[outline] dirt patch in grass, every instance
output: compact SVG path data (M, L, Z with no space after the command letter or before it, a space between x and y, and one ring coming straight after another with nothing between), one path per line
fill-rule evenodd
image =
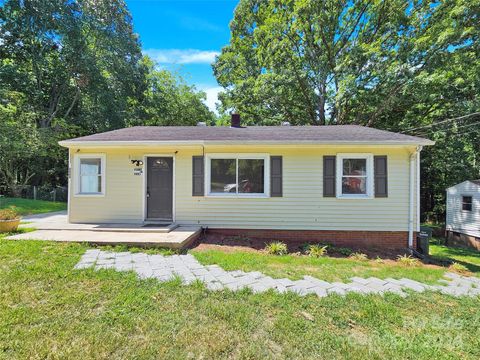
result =
M256 253L263 253L263 251L259 249L255 249L248 246L234 245L224 245L208 243L196 243L191 249L197 250L198 251L217 250L222 251L226 253L229 253L238 251L242 251Z

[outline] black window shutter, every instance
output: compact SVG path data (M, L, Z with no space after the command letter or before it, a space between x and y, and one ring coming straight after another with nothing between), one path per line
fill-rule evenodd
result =
M192 161L192 196L204 196L204 156L193 156Z
M270 156L270 178L271 184L270 189L271 197L283 197L283 165L282 156Z
M336 156L323 156L323 197L336 197Z
M388 181L387 160L387 156L374 156L374 177L375 197L388 197Z

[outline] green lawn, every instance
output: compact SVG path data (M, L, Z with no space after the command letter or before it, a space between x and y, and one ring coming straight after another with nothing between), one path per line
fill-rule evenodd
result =
M293 294L282 295L271 292L254 295L247 291L235 293L227 291L209 292L200 283L185 287L177 281L162 284L154 280L140 280L132 273L122 273L111 270L93 271L92 269L75 271L73 267L88 246L78 244L67 244L32 241L8 241L0 239L0 358L11 359L37 358L102 359L112 358L222 359L280 359L284 358L325 359L353 358L358 359L432 359L448 359L453 358L476 359L480 358L480 315L478 299L464 298L458 299L434 293L412 294L405 299L392 294L383 296L350 294L346 297L330 296L320 299L314 296L300 297ZM303 260L293 258L290 265L301 264Z
M290 255L278 256L255 252L244 251L226 252L219 250L192 250L194 255L202 264L217 264L227 270L260 271L270 276L277 278L287 277L293 279L299 279L306 275L314 276L326 281L346 281L353 276L386 278L391 277L398 279L404 277L431 284L442 278L446 270L440 267L423 265L408 267L400 265L394 261L385 260L382 264L374 260L364 261L357 261L346 258L323 257L319 258L313 258L305 256L296 256Z
M435 244L430 244L430 254L435 257L445 259L449 259L465 266L472 272L480 276L480 252L474 250L463 248L452 247L448 247L443 245Z
M353 276L366 277L372 276L384 279L390 277L398 279L404 277L431 284L436 283L448 269L443 267L430 265L422 265L409 267L400 265L396 262L391 260L386 260L379 262L373 259L366 261L357 261L346 258L325 257L317 258L290 255L280 256L269 255L265 253L246 251L225 252L220 250L192 250L193 255L203 264L217 264L228 270L260 271L273 277L279 278L286 277L297 280L305 275L315 276L327 281L346 281ZM433 244L429 246L431 255L437 258L449 259L465 266L473 273L469 275L480 276L480 253L473 250L454 248Z
M67 210L67 204L62 202L53 202L40 200L36 200L16 198L0 198L0 208L4 208L13 207L22 215L27 215L43 213L56 211Z

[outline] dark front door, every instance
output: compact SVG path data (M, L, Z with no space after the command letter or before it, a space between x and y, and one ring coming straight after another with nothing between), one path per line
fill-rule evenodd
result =
M173 206L173 157L148 157L147 160L147 219L172 220Z

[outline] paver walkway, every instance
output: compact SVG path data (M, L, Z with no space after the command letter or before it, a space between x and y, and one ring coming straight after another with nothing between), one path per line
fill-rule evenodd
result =
M372 277L366 278L352 277L350 283L334 282L330 283L310 276L304 276L304 279L293 281L287 278L275 279L258 272L226 271L217 265L201 265L191 254L166 256L160 255L150 255L143 253L117 252L102 251L98 249L88 249L74 269L83 269L93 267L97 270L102 269L114 269L118 271L134 271L142 278L155 278L161 281L169 281L178 276L185 285L197 281L204 282L209 290L234 289L250 288L255 293L262 292L272 289L281 293L291 291L300 295L313 294L323 297L333 293L343 295L349 292L361 293L365 294L372 293L380 294L391 292L406 297L405 289L421 292L428 290L432 290L455 296L480 296L480 278L466 277L453 273L446 273L446 280L440 280L446 285L429 285L405 278L398 280L389 278L384 280Z

